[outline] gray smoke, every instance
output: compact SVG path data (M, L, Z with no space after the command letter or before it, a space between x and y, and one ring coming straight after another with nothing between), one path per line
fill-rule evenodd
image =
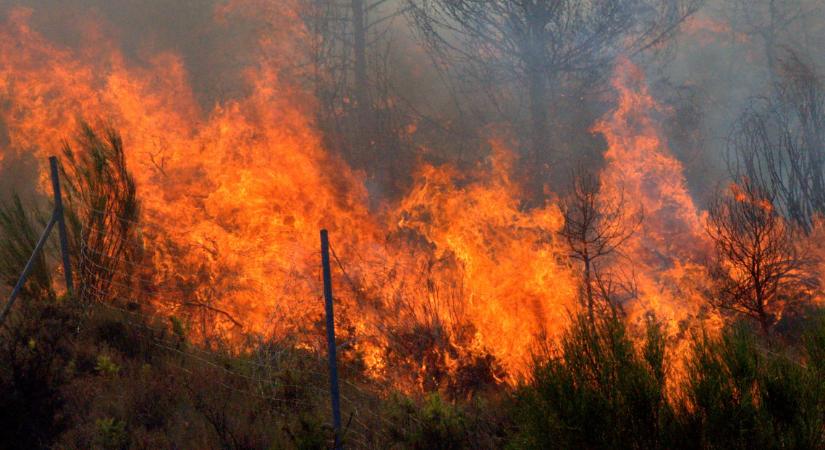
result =
M662 121L675 154L684 162L689 185L697 198L704 201L717 184L727 177L724 161L726 141L731 126L751 98L770 95L773 81L769 61L791 49L825 68L825 6L821 0L785 0L773 2L785 11L778 25L770 26L768 0L709 0L693 22L677 35L669 57L643 60L657 98L671 107L672 117ZM0 20L14 7L32 8L32 26L51 40L69 48L81 46L89 24L98 24L103 33L113 37L120 50L134 64L146 64L149 56L166 50L181 55L197 99L207 112L218 102L244 95L246 88L242 71L258 58L257 38L265 23L248 17L216 22L215 9L226 1L205 0L0 0ZM463 80L445 78L445 72L437 69L416 40L413 25L399 15L383 38L387 44L376 47L389 56L385 87L396 90L406 105L405 110L420 126L413 138L434 151L441 159L478 158L472 137L483 135L483 128L502 119L495 108L503 108L507 115L518 122L519 106L493 105L473 89L464 89ZM0 174L0 193L23 189L31 183L20 183L21 178L30 179L37 170L36 162L25 159L7 164L6 174ZM584 124L562 138L570 148L586 147L580 153L591 153L603 143L584 132L590 124ZM555 111L555 115L577 121L579 117L592 118L605 110L605 104L583 103L577 111ZM384 10L405 4L402 0L383 4ZM0 148L6 140L0 131Z

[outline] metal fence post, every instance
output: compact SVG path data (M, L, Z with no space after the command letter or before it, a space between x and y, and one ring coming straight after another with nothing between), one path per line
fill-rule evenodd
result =
M6 317L9 313L16 299L22 290L28 277L33 269L37 260L38 255L42 250L57 219L53 215L35 247L24 269L3 309L0 313L0 323L3 323Z
M48 238L54 226L58 225L66 285L69 295L73 296L73 283L68 244L68 237L66 227L59 179L58 162L56 157L52 156L49 159L54 197L54 209L47 225L39 239L10 296L0 313L0 323L4 322L12 307L23 288L36 263L38 256L42 252Z
M49 158L51 173L51 178L53 190L55 207L54 214L57 222L61 249L65 280L67 290L70 297L74 295L74 290L71 265L69 250L67 229L66 228L64 210L62 199L60 182L59 177L58 162L57 157L53 156Z
M331 397L333 417L334 435L334 448L338 449L342 448L341 441L341 422L339 389L337 367L334 322L334 315L330 265L328 231L324 229L320 231L321 240L322 260L325 304L326 316L326 328L327 334Z

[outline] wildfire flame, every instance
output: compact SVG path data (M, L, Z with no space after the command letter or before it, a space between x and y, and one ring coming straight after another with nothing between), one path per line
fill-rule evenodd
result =
M658 319L664 321L667 334L676 341L677 349L687 341L681 340L691 328L704 324L707 328L717 329L721 318L707 310L699 288L710 285L704 264L710 252L710 243L704 228L706 213L698 209L688 191L680 162L670 153L655 118L667 113L649 94L643 71L626 59L618 63L612 85L618 94L617 109L593 128L605 136L608 146L605 156L607 165L601 177L602 189L610 196L630 199L631 212L641 212L644 217L639 231L626 242L624 252L631 263L635 291L626 308L631 321L640 324L648 314L654 313Z
M392 332L406 320L441 326L463 336L441 362L449 366L464 353L491 352L514 380L527 369L533 345L561 331L576 307L578 277L556 235L564 221L557 204L525 210L520 206L522 194L514 180L513 155L502 137L491 140L492 156L472 172L424 164L416 170L414 187L400 200L371 210L363 176L324 150L313 120L313 97L287 80L278 66L294 52L279 37L302 36L306 31L288 20L277 36L268 36L263 44L277 48L281 60L267 60L247 70L248 95L203 110L196 100L181 58L171 53L154 54L147 67L133 65L93 26L81 51L68 49L47 40L29 26L31 10L15 9L0 32L0 117L10 140L0 156L31 151L43 158L77 130L79 117L108 119L122 134L142 204L142 237L153 286L148 293L152 300L172 302L184 298L218 306L243 324L243 331L281 337L310 329L321 315L318 229L327 227L345 276L335 278L341 316L369 368L377 377L389 370L386 350ZM601 183L605 195L631 199L629 215L641 211L645 218L640 230L629 239L612 269L636 286L624 307L636 324L651 312L665 322L669 335L676 339L697 323L719 319L708 315L696 286L707 276L701 264L709 244L703 229L703 213L696 208L685 185L681 164L669 152L654 118L663 112L648 92L642 71L627 61L618 63L613 83L618 107L594 127L609 143ZM237 330L234 324L216 320L213 326L229 334ZM219 15L232 14L226 6Z

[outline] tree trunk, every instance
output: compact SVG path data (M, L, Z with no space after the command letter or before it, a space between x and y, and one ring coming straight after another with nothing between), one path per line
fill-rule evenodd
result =
M779 12L775 3L773 0L771 0L769 4L769 16L770 23L768 29L763 32L763 37L770 81L775 85L779 82L780 77L777 65L776 51L777 49L777 36L779 25L777 24L777 20Z
M541 195L547 167L549 136L547 94L547 82L546 75L537 61L533 61L528 67L528 91L530 106L530 122L531 126L529 164L530 187L534 195Z
M756 302L757 300L757 312L758 320L764 336L768 337L770 332L770 323L768 314L765 310L764 301L764 297L761 293L757 287Z
M355 144L357 148L355 149L356 159L359 164L374 160L371 149L369 106L366 51L366 16L364 0L352 0L353 40L354 68L354 95L357 125Z
M768 337L770 334L770 326L768 318L764 312L761 312L759 318L760 326L764 335L764 336Z
M590 259L586 257L584 262L585 266L584 274L585 280L586 297L588 318L591 324L595 324L594 317L594 306L592 285L591 274L591 263Z

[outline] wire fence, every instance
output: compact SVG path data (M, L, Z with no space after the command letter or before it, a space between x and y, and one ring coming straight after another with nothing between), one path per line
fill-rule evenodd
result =
M59 183L58 161L50 158L56 208L0 317L0 323L11 308L38 257L44 255L45 244L55 226L60 232L60 251L67 291L82 307L84 321L94 316L123 324L146 345L169 357L163 360L193 382L201 382L205 370L212 374L208 381L227 392L278 405L277 412L286 415L300 409L322 411L332 397L335 447L345 443L361 447L372 447L380 428L393 425L380 410L380 396L386 387L366 374L359 362L337 377L336 347L348 349L350 341L339 347L334 334L328 336L328 351L291 340L280 342L249 332L242 320L217 305L219 299L231 299L236 293L231 285L214 288L208 281L187 279L178 275L174 265L159 263L152 252L126 250L114 240L151 230L157 226L133 217L121 217L114 209L104 210L73 202L71 212L75 227L76 254L70 255ZM344 257L322 232L321 251L306 249L306 238L291 236L283 250L308 265L299 269L282 269L287 276L279 279L285 294L295 294L290 289L298 289L307 299L301 305L319 313L323 312L326 296L329 331L337 325L347 326L352 318L331 318L333 296L321 287L341 289L338 295L352 301L342 302L344 313L354 304L359 313L374 310L382 279L393 279L393 273L422 273L422 262L413 257L399 259L385 243L366 257L355 248L345 249L354 264L348 269ZM360 318L376 335L393 336L396 318ZM316 344L323 338L308 322L296 333ZM212 330L205 324L199 334L185 327L208 317ZM287 373L293 369L302 375L297 381ZM372 338L349 334L347 338L367 340ZM359 270L370 268L369 280ZM325 366L327 354L333 355ZM308 261L317 261L312 269ZM299 287L289 287L285 280Z
M279 365L277 355L219 353L196 344L189 343L172 329L171 318L188 306L203 307L209 306L187 301L181 289L170 287L157 287L151 278L142 278L142 274L152 274L155 267L119 256L111 257L86 246L84 239L79 250L78 263L80 279L87 280L104 277L105 283L80 283L79 297L87 300L102 310L117 314L119 320L128 325L152 346L189 363L214 370L228 379L214 378L215 385L226 390L289 408L319 409L330 395L328 390L329 372L312 366L321 366L323 357L319 354L312 355L311 365L304 364L300 370L312 383L292 384L279 379L279 372L290 368ZM377 423L389 424L383 415L366 406L374 402L375 394L367 391L350 381L341 379L342 391L340 395L345 425L341 431L342 443L349 443L358 447L367 448L375 431L371 425ZM347 287L352 290L352 295L360 295L355 284L343 269L343 265L336 253L336 266L350 283ZM99 230L83 228L82 236L106 233ZM198 376L189 368L178 365L181 372L190 376ZM143 289L142 298L129 296ZM148 305L157 312L143 310ZM289 409L284 409L283 414L290 414ZM136 305L130 308L117 305ZM289 391L289 395L277 395Z

